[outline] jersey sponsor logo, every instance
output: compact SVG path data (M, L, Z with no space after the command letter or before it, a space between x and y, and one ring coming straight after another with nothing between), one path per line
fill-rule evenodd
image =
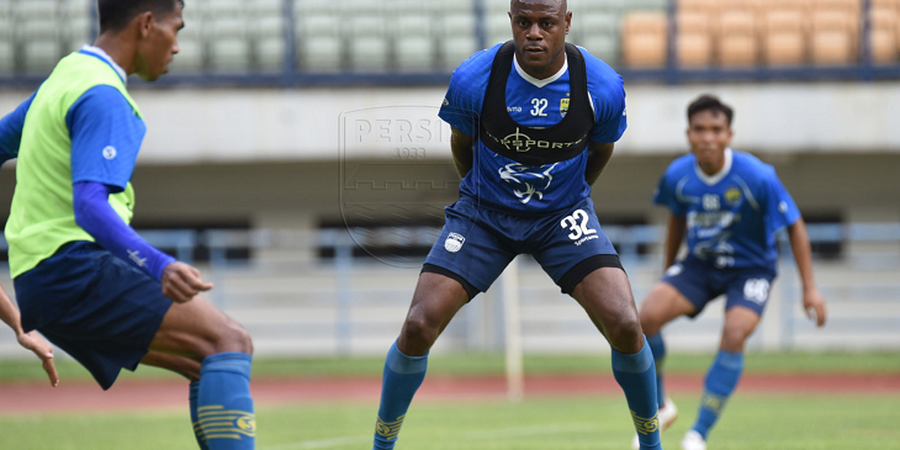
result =
M571 93L567 94L566 98L562 98L560 101L560 113L562 117L566 117L570 104L570 94Z
M450 234L445 241L444 246L445 250L451 253L455 253L459 252L462 248L465 241L465 237L455 232Z
M517 127L515 132L508 135L502 138L498 138L488 133L488 135L498 143L504 146L507 150L522 153L529 152L532 148L547 149L567 149L582 142L583 138L569 142L555 142L544 140L534 140L527 135L521 132L520 128Z
M102 154L105 159L110 160L114 159L117 155L117 151L115 147L111 146L107 146L102 150Z
M520 106L508 106L507 108L507 112L513 113L513 112L517 113L521 113L523 110L524 109Z
M528 204L535 196L539 200L543 199L544 191L550 187L553 181L552 170L560 163L555 163L551 165L537 166L530 166L517 163L512 163L499 168L498 173L501 180L507 183L515 186L513 192L522 204Z
M726 202L732 205L739 203L742 198L742 194L740 189L736 187L731 187L725 191L724 197Z
M699 239L707 239L717 234L723 229L730 227L732 224L741 220L741 216L730 211L719 211L717 212L704 213L692 212L688 213L687 220L688 229L695 230Z
M748 300L752 301L761 305L767 301L770 288L770 282L766 279L759 278L755 279L749 279L745 282L744 289L744 297Z

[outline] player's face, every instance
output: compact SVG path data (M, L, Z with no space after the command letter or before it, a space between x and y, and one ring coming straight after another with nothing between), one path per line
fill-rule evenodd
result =
M137 66L137 75L147 81L154 81L164 74L168 72L168 65L179 51L177 40L177 32L184 27L181 3L176 1L175 9L168 15L159 19L154 18L143 31L143 39L139 42L136 62Z
M558 0L514 0L511 5L510 17L517 58L523 69L529 74L538 78L545 78L551 76L562 68L564 60L565 37L568 32L571 21L572 13L566 11L565 2Z
M694 114L691 118L687 135L692 150L701 168L708 173L717 173L724 164L725 149L730 145L733 135L727 116L723 112L705 110Z

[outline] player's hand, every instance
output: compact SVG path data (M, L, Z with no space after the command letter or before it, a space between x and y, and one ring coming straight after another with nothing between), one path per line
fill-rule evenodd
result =
M213 284L204 282L201 277L200 272L195 268L185 263L176 261L167 265L164 269L161 280L162 287L164 295L174 301L180 303L188 302L201 292L209 290L213 288Z
M824 326L827 316L827 311L825 301L817 290L813 289L813 290L804 292L803 301L803 307L806 314L810 319L815 318L817 326L820 327Z
M59 383L59 377L53 361L52 347L43 338L38 335L36 331L32 331L28 333L17 334L17 340L21 346L34 352L42 361L43 368L48 375L52 386L56 387Z

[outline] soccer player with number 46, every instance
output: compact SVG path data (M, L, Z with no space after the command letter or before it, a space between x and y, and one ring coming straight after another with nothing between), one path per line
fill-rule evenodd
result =
M675 160L666 170L655 193L654 202L669 208L670 214L665 251L666 274L649 294L640 311L641 324L656 361L660 428L665 429L678 417L675 405L663 393L662 366L666 351L660 331L663 325L681 315L696 317L710 300L725 294L725 322L718 354L707 374L697 420L680 443L683 450L705 450L707 436L737 384L743 369L743 354L745 342L759 324L776 272L777 250L775 233L786 226L803 286L803 307L810 317L815 316L818 326L823 326L826 319L826 305L818 291L813 276L810 245L804 222L793 200L778 178L773 168L751 155L731 150L733 110L713 96L703 95L689 106L687 135L692 152ZM675 260L686 234L688 253L680 262ZM632 448L639 448L636 438Z

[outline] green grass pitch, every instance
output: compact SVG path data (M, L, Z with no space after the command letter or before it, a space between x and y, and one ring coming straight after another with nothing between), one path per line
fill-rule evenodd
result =
M628 449L631 437L629 419L622 399L617 397L531 399L519 404L500 402L425 402L413 404L397 445L398 450L502 450ZM900 429L895 418L900 396L758 396L742 396L737 394L711 436L709 448L719 450L801 450L900 449ZM195 449L186 411L148 413L63 415L7 417L0 421L3 448L22 450ZM257 449L264 450L332 449L336 450L369 449L377 404L342 403L301 405L290 407L263 407L258 412L259 434ZM696 396L675 396L683 415L663 436L665 449L678 449L678 441L695 416Z
M401 434L397 450L596 450L629 448L632 427L622 396L587 396L578 398L530 398L516 405L503 401L414 402ZM742 393L739 389L710 437L710 450L869 450L900 450L900 428L896 414L900 406L900 393L877 395L766 394ZM0 449L20 450L195 449L185 402L184 409L109 413L0 415ZM346 449L369 450L378 402L313 403L284 406L261 405L258 409L258 450ZM832 354L750 354L747 358L747 372L900 373L900 353ZM256 377L313 376L378 376L383 362L381 358L346 359L259 360L255 367ZM610 373L608 356L526 357L526 370L530 373ZM435 356L428 373L444 375L493 374L502 372L502 357L497 355ZM663 436L664 449L678 450L678 441L695 418L700 392L674 395L681 417ZM29 361L0 363L0 382L33 380L43 382L44 377L38 365ZM669 372L702 374L714 356L708 355L673 355L666 364ZM72 362L59 361L63 380L86 379L86 372ZM131 379L170 377L160 371L144 369L124 377Z

